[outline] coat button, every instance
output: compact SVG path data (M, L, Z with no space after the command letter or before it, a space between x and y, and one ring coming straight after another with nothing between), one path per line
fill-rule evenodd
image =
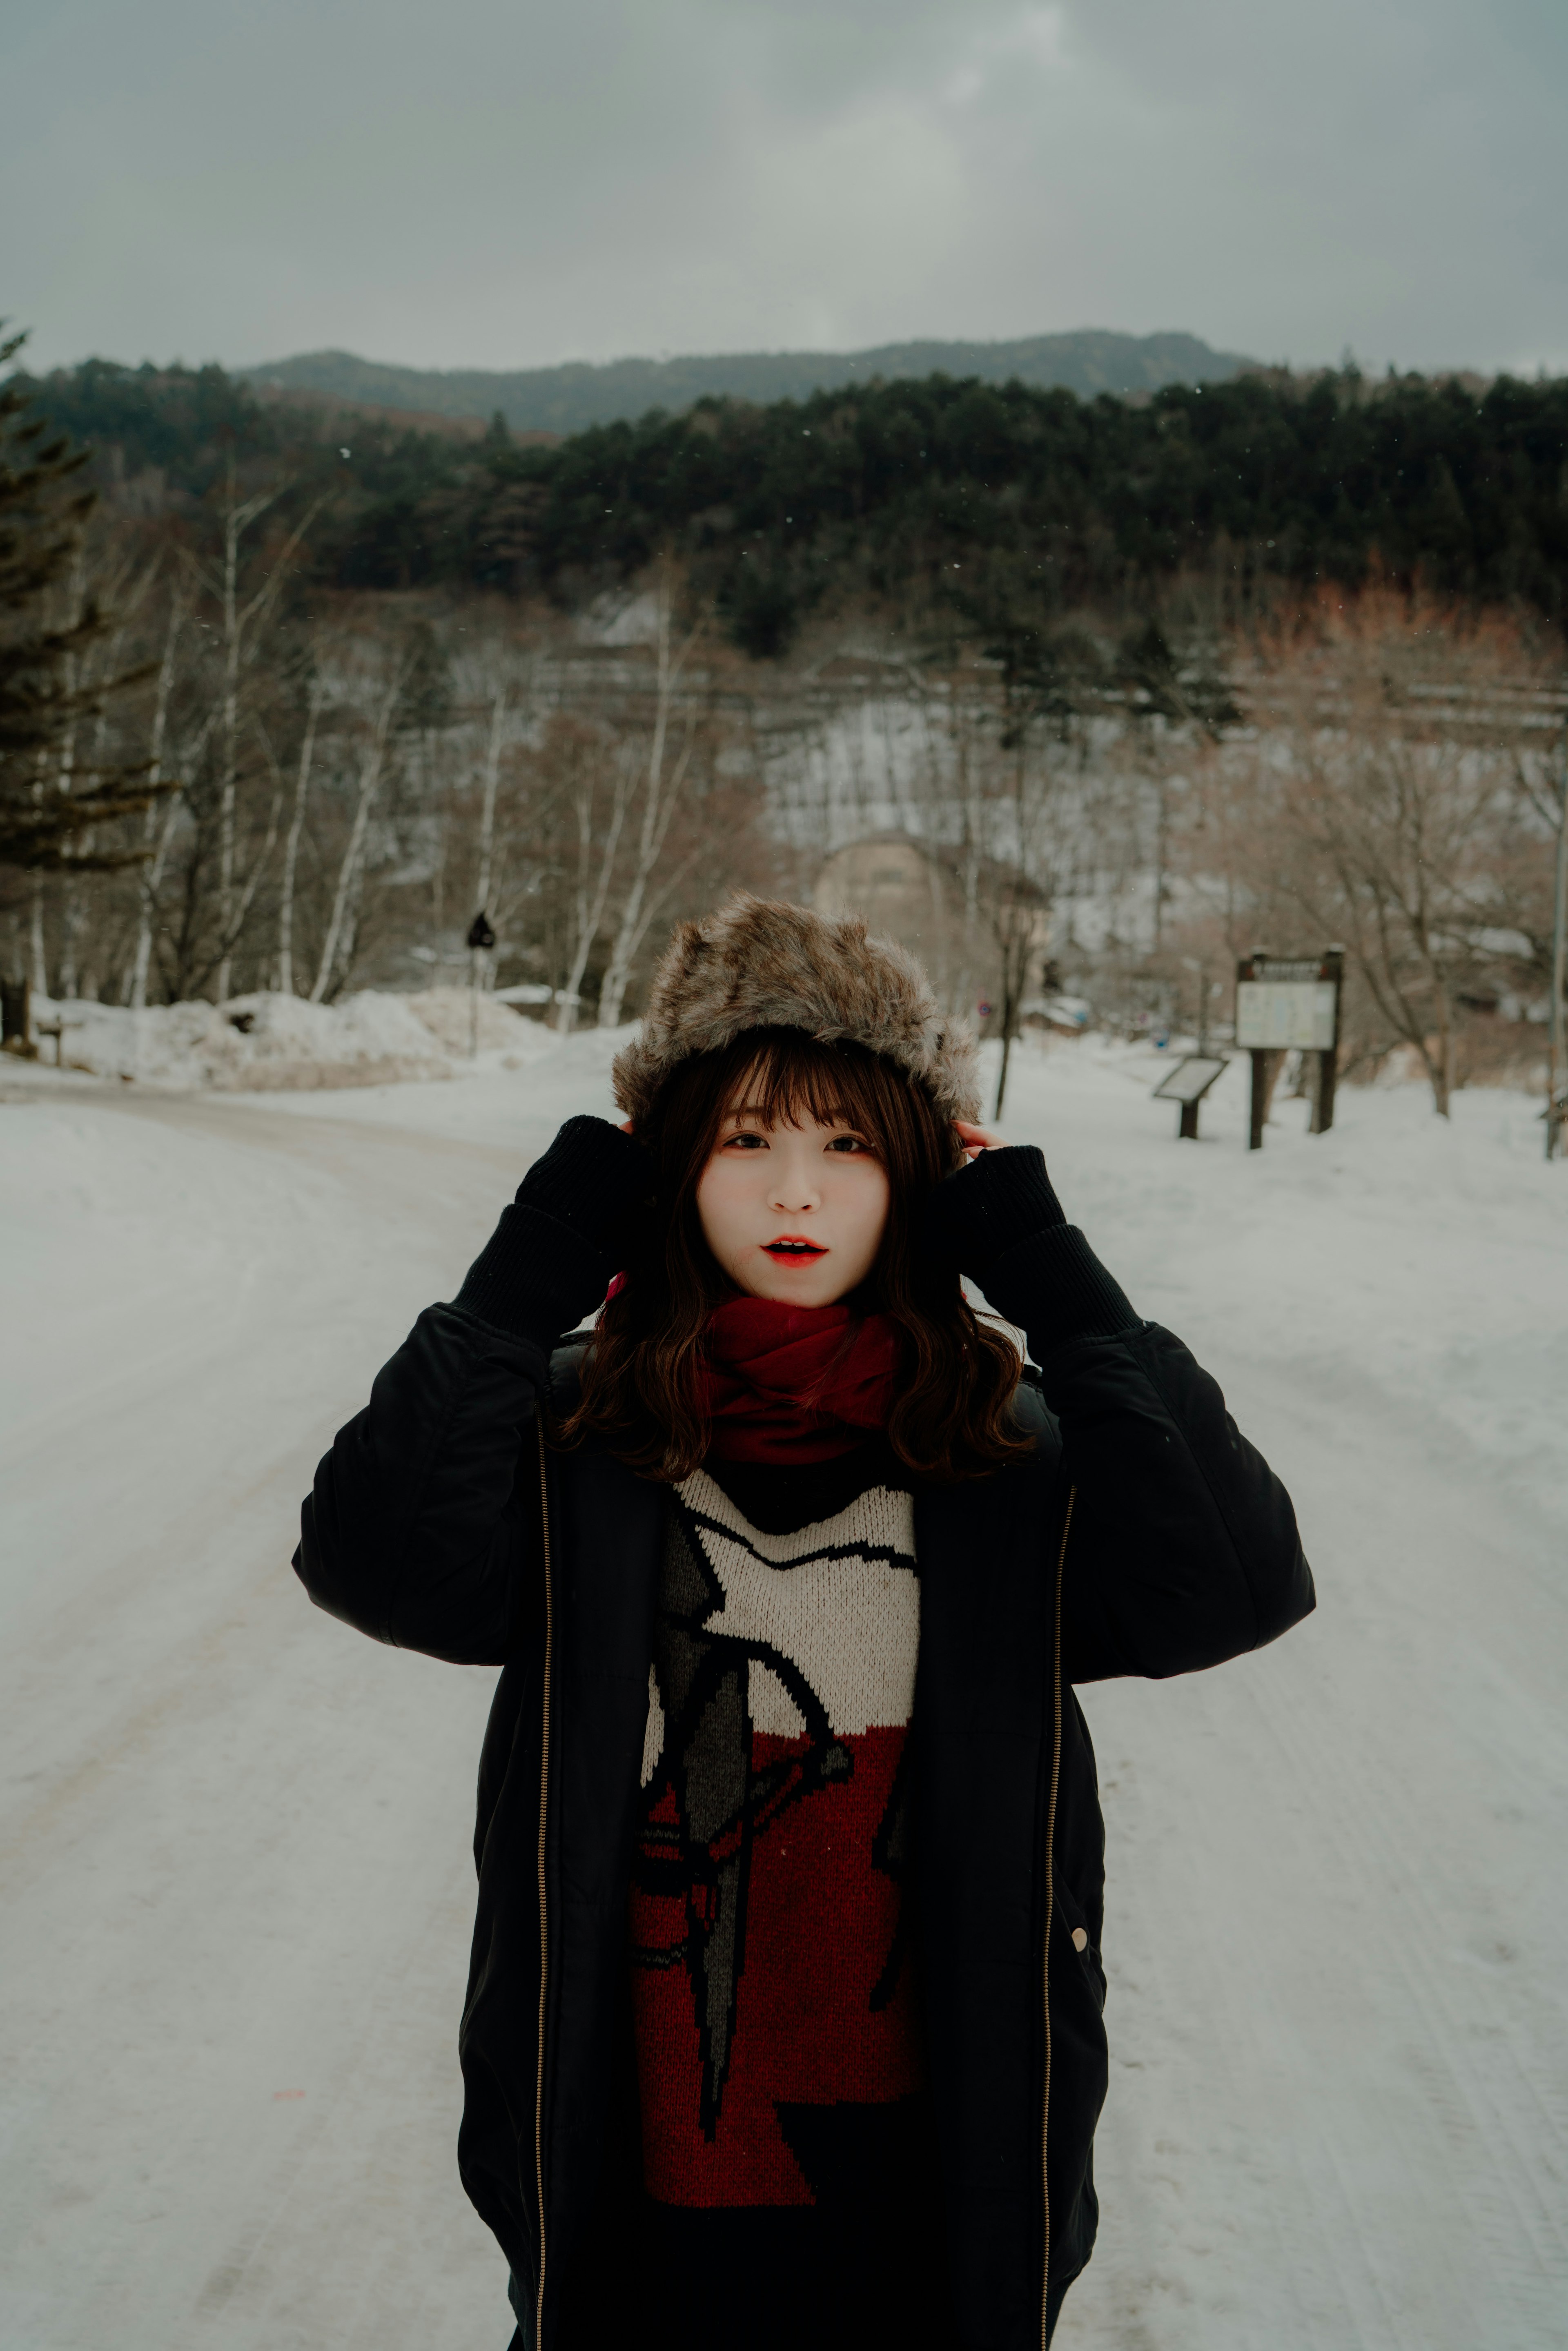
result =
M1071 1930L1071 1940L1074 1949L1080 1953L1087 1949L1089 1939L1086 1930L1081 1927Z

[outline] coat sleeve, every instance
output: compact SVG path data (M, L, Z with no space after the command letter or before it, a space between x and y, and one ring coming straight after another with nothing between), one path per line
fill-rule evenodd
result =
M303 1505L296 1570L317 1605L379 1640L465 1664L499 1664L514 1652L539 1604L532 1568L538 1511L538 1403L549 1365L541 1347L488 1326L454 1306L433 1306L376 1376L367 1405L338 1432Z
M1126 1674L1162 1677L1207 1667L1272 1640L1312 1611L1315 1598L1288 1492L1229 1415L1218 1385L1173 1333L1139 1319L1078 1229L1059 1222L1013 1247L994 1263L984 1283L989 1302L1027 1333L1046 1401L1061 1426L1064 1479L1076 1491L1063 1567L1064 1671L1075 1682Z
M1133 1332L1079 1342L1041 1366L1045 1392L1063 1430L1064 1472L1076 1495L1064 1559L1063 1607L1064 1670L1076 1682L1127 1674L1159 1677L1203 1668L1271 1641L1311 1613L1316 1602L1290 1497L1279 1478L1236 1426L1218 1384L1173 1333L1145 1323Z
M603 1123L575 1121L527 1179L452 1304L432 1306L374 1380L368 1405L337 1434L304 1504L296 1571L319 1606L379 1639L460 1663L501 1664L527 1635L543 1604L535 1556L539 1521L539 1418L554 1337L602 1300L612 1268L603 1250L582 1227L538 1204L542 1196L555 1205L568 1177L575 1186L568 1208L582 1197L598 1164L632 1151L629 1139L606 1126L601 1137L575 1134Z

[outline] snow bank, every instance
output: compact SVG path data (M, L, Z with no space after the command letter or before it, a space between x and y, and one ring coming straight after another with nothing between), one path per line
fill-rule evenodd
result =
M466 989L447 987L404 995L366 989L329 1006L271 992L235 998L221 1008L204 1000L153 1007L140 1012L83 1000L59 1004L35 998L35 1025L64 1020L63 1062L79 1071L169 1088L256 1092L309 1090L445 1078L477 1056L534 1059L544 1041L537 1025L481 996L476 1008ZM46 1062L52 1058L52 1040L41 1047Z
M469 1057L476 1008L477 1016L476 1043L479 1053L497 1050L514 1053L524 1061L549 1048L553 1035L539 1023L481 994L476 1002L468 989L451 986L434 987L400 998L380 998L377 1002L405 1004L444 1053L456 1060Z

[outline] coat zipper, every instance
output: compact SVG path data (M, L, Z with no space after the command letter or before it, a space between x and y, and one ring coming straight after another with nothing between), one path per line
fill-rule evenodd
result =
M1051 2219L1048 2165L1048 2142L1051 2063L1051 2035L1049 1976L1049 1951L1054 1904L1054 1828L1058 1800L1061 1742L1061 1599L1064 1562L1076 1495L1076 1487L1070 1489L1056 1564L1053 1612L1052 1681L1052 1746L1046 1827L1046 1896L1042 1964L1042 2001L1044 2025L1044 2061L1040 2139L1043 2241L1040 2327L1041 2351L1048 2343L1049 2273L1051 2252Z
M542 1417L538 1421L540 1511L545 1603L545 1648L541 1718L541 1764L538 1844L538 1882L540 1946L540 1970L535 2111L535 2149L538 2229L538 2253L534 2351L542 2351L542 2326L546 2263L546 2244L542 2127L548 1973L548 1935L546 1865L553 1641L553 1584L544 1426Z

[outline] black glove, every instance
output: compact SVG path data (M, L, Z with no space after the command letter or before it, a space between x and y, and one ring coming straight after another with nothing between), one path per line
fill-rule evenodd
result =
M925 1235L934 1254L977 1283L993 1310L1026 1332L1036 1361L1071 1339L1110 1335L1138 1326L1139 1319L1113 1277L1097 1260L1080 1229L1067 1224L1037 1146L989 1149L939 1184L927 1204Z
M655 1182L653 1162L636 1139L604 1120L584 1115L567 1122L546 1154L529 1169L491 1239L470 1270L455 1303L493 1326L547 1343L592 1312L603 1300L611 1278L636 1249L639 1226L648 1215Z
M926 1205L925 1235L929 1247L946 1261L983 1286L987 1271L1006 1251L1042 1232L1066 1224L1065 1214L1051 1185L1041 1150L1035 1146L1009 1146L987 1150L939 1183Z
M546 1214L616 1262L611 1271L621 1270L621 1254L631 1248L637 1224L652 1198L656 1185L653 1160L635 1137L600 1117L582 1115L566 1121L548 1151L530 1167L516 1195L517 1205Z

